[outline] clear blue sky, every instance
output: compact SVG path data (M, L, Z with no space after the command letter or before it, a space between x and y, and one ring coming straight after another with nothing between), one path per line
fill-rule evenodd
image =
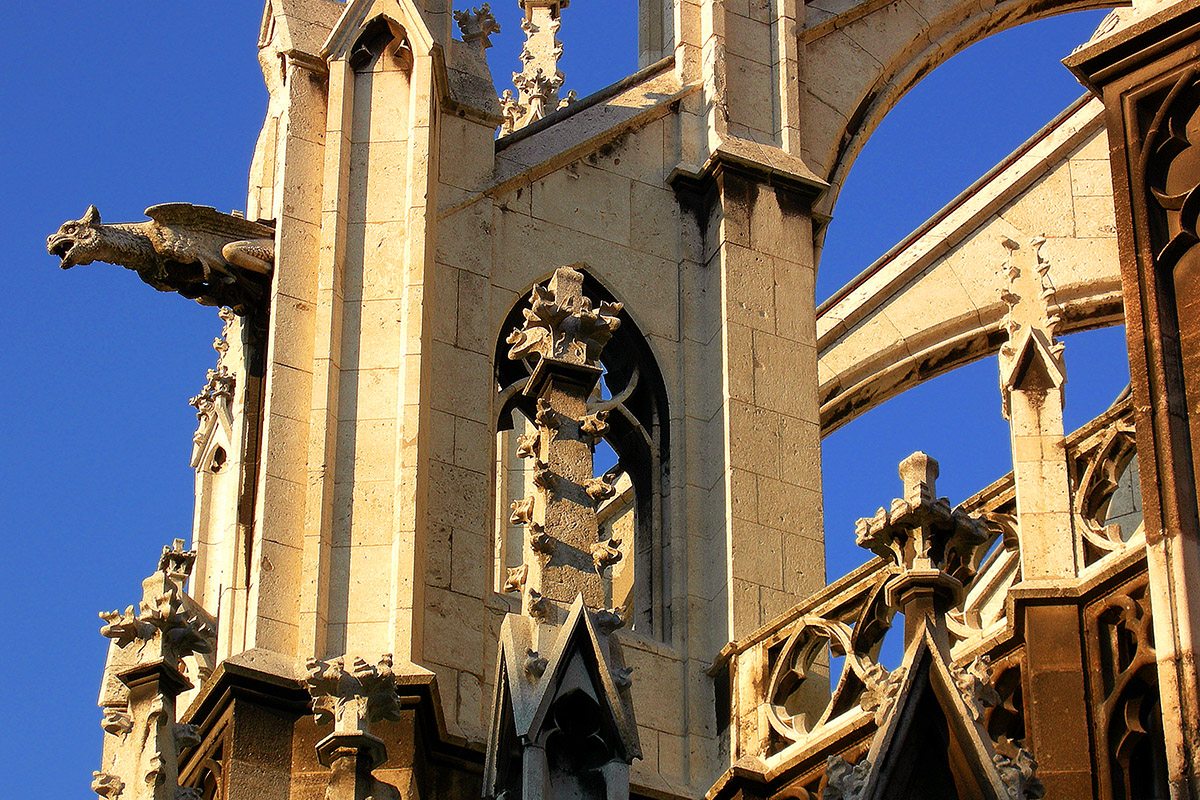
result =
M162 545L191 533L192 475L187 462L196 418L188 403L216 358L210 343L221 327L214 310L148 288L131 272L98 263L63 273L44 251L45 236L95 202L106 221L138 220L149 204L181 200L227 209L244 208L247 167L266 103L255 51L261 7L257 0L212 0L196 3L43 0L0 7L0 29L7 31L8 67L0 88L0 182L6 193L0 227L7 251L5 274L14 290L0 320L3 439L11 458L0 464L2 558L0 564L0 674L8 696L8 723L0 728L0 769L13 796L33 791L50 800L88 796L91 770L98 768L101 734L95 701L105 650L96 612L134 603ZM889 116L852 171L828 238L818 286L823 299L1083 92L1058 61L1088 36L1103 14L1093 12L1046 21L986 40L932 74ZM942 460L942 491L957 501L1009 470L1007 433L999 414L995 363L989 360L930 383L853 422L825 443L830 574L861 564L866 554L851 546L853 518L869 514L899 492L895 463L920 448ZM629 0L574 0L563 23L565 86L585 95L636 68L634 3ZM1127 380L1119 329L1068 338L1068 425L1077 425L1106 406ZM493 0L504 31L489 54L499 88L504 89L520 48L516 0Z

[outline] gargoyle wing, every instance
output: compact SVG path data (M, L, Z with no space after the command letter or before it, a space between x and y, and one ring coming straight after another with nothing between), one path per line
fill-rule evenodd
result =
M225 241L234 241L272 238L275 232L271 226L221 212L212 207L202 206L179 202L154 205L146 209L144 213L161 226L181 231L209 234Z

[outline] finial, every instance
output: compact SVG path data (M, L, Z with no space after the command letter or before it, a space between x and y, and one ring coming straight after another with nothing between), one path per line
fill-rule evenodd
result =
M530 496L512 499L510 522L527 526L523 565L509 570L504 586L506 591L524 592L526 614L540 621L553 620L581 593L588 608L598 608L604 597L601 572L623 559L619 537L600 542L596 508L615 493L614 486L594 475L593 449L608 429L605 413L589 413L587 401L602 373L598 357L620 324L621 304L602 302L597 309L583 292L584 274L570 267L557 268L548 286L534 286L522 325L511 332L509 358L536 361L524 392L536 398L531 413L536 431L521 436L516 443L517 455L532 459L529 475L532 488Z
M454 12L454 19L462 33L462 40L469 44L479 42L481 52L491 47L490 35L494 33L500 33L501 29L490 9L490 3L485 3L481 6L469 11L458 10Z
M522 70L513 74L513 82L520 95L514 99L508 90L500 98L505 121L500 134L505 135L540 119L575 100L575 92L570 92L564 100L558 94L565 78L558 68L558 62L562 55L563 46L556 36L561 24L561 11L569 5L568 0L520 0L520 6L526 14L521 26L527 37L521 53Z

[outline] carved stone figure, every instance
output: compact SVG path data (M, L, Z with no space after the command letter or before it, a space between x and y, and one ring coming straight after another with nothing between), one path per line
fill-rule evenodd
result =
M57 232L47 238L47 252L59 257L62 269L102 261L135 270L141 279L158 290L175 292L206 305L227 306L242 316L256 309L264 298L274 262L273 227L205 207L182 203L154 205L144 211L151 221L131 223L103 224L97 208L91 205L81 219L64 222Z

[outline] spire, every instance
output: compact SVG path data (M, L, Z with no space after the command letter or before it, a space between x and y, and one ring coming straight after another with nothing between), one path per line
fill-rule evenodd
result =
M565 78L558 68L558 61L562 54L562 42L558 40L557 33L561 25L561 11L569 6L569 0L518 0L526 15L521 26L527 37L521 55L522 71L513 73L513 82L519 94L514 97L510 90L506 90L500 99L505 121L501 130L502 136L538 120L575 99L575 92L570 92L565 100L560 101L559 92Z
M523 394L535 398L535 431L518 439L517 454L534 462L533 494L512 502L512 522L526 526L524 564L509 570L504 589L522 594L522 614L507 614L501 628L493 719L488 743L484 792L487 798L520 796L523 800L628 800L630 763L641 756L630 696L631 670L624 665L615 631L624 625L619 613L603 609L603 570L620 560L619 541L600 542L595 507L614 492L612 487L593 475L593 449L608 429L603 414L589 414L587 403L602 373L598 356L619 325L620 304L601 303L597 310L583 293L583 273L569 266L557 269L548 287L533 288L524 324L509 335L509 357L533 365Z
M887 601L905 615L905 654L901 665L891 673L877 663L862 677L865 688L859 705L873 714L877 729L866 756L853 765L840 756L830 756L826 763L825 800L882 800L894 797L938 796L984 798L988 800L1033 800L1044 795L1032 754L1019 742L992 739L984 724L986 708L995 706L1001 698L991 683L992 669L986 654L958 664L952 660L945 613L962 598L963 580L969 577L976 549L988 541L986 525L936 495L937 461L918 451L899 464L905 493L872 518L860 519L855 527L858 544L893 562L897 571L886 583Z
M215 649L215 621L183 589L196 557L195 550L185 550L183 541L178 539L163 549L157 571L142 582L142 599L138 605L103 613L101 634L110 640L99 702L103 715L101 726L105 732L101 770L94 772L92 788L99 796L113 800L178 800L189 792L178 785L179 753L199 743L198 732L194 725L177 724L177 697L193 687L187 672L198 676L213 665L210 655Z
M1010 423L1021 547L1022 579L1073 577L1077 569L1077 546L1073 529L1067 457L1064 442L1063 406L1066 375L1062 345L1055 337L1061 319L1048 255L1043 250L1047 239L1037 235L1025 247L1008 236L1000 240L1007 253L1004 268L1009 284L1000 297L1009 308L1002 326L1008 338L1000 348L999 363L1004 416Z
M537 359L524 394L536 396L536 432L518 441L518 455L534 460L534 494L512 503L512 521L527 526L524 564L510 572L506 587L524 592L524 610L535 617L545 612L544 600L568 605L581 593L588 608L598 608L604 600L601 572L621 558L611 543L600 543L595 508L613 493L613 488L593 476L593 450L608 428L603 415L588 415L587 401L601 374L597 358L619 323L620 304L602 303L597 311L582 293L583 273L569 267L558 268L547 288L534 287L522 327L509 334L510 359Z

